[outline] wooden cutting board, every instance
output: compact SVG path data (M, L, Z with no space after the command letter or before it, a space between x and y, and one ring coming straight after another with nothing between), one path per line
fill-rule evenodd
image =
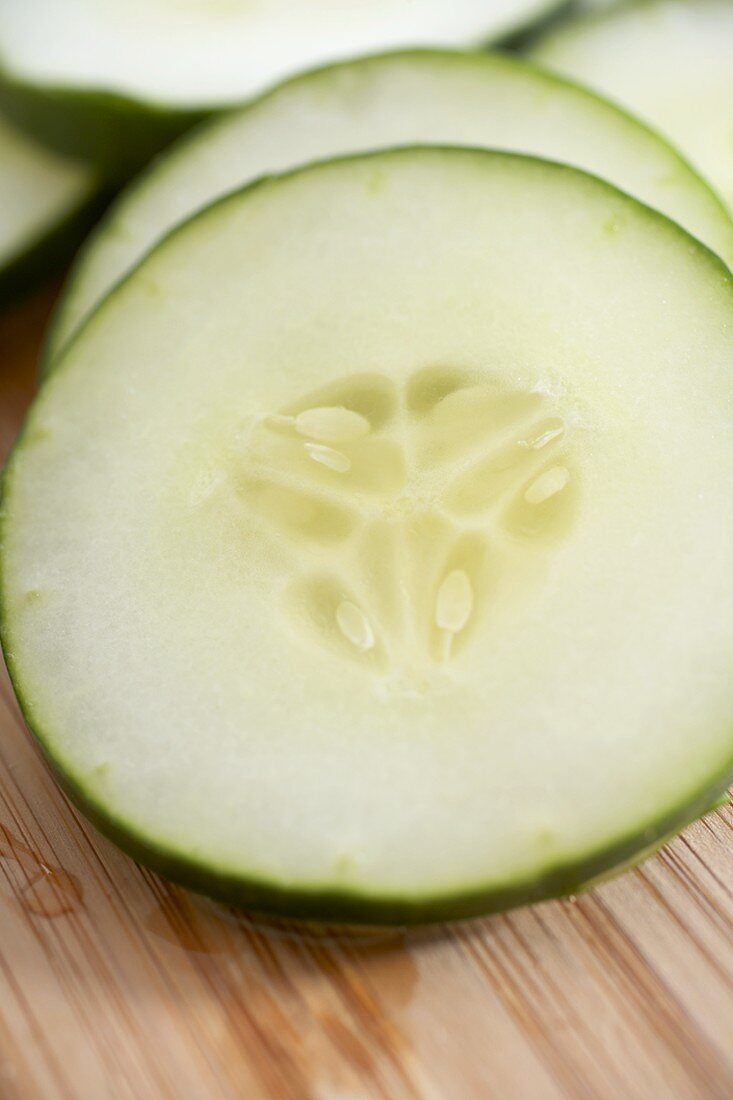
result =
M733 813L730 806L706 817L642 867L586 895L455 927L362 934L316 933L236 914L198 900L135 865L83 822L52 782L24 727L5 676L0 681L0 1100L262 1100L538 1100L616 1098L627 1100L731 1100L733 1096ZM34 388L37 349L54 293L47 291L0 318L0 449L6 454Z

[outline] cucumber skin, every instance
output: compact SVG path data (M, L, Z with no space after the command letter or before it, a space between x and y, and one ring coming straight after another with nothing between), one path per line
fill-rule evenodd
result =
M64 220L34 242L31 247L12 259L7 265L0 267L0 309L4 307L65 267L88 232L106 207L110 194L105 190L95 188L76 210L67 216Z
M479 918L522 906L583 893L643 862L689 825L726 802L725 790L733 779L733 759L721 780L653 825L622 838L610 846L576 862L558 863L537 877L498 887L472 887L458 894L377 898L343 890L288 888L266 880L219 872L186 857L149 843L107 811L53 760L39 731L33 729L22 697L16 686L16 695L25 718L57 783L70 800L95 828L135 861L186 890L231 906L278 918L362 926L416 926Z
M121 183L129 179L158 152L194 124L213 112L202 110L176 110L101 91L87 91L66 87L35 87L21 82L2 72L0 66L0 109L18 125L53 149L97 166L109 181Z

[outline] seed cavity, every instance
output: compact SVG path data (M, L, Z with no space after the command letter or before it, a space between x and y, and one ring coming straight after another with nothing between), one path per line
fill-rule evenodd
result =
M347 473L351 468L351 459L344 453L322 444L318 444L307 442L304 446L309 457L314 461L330 469L339 473Z
M354 441L370 433L370 423L364 416L342 406L324 406L309 409L302 412L295 417L294 423L297 433L325 443L340 443Z
M336 612L336 622L343 635L361 652L365 652L375 647L375 638L374 633L367 617L359 607L350 601L344 600L338 606Z
M569 469L562 466L557 466L545 471L535 480L524 493L524 500L531 505L540 505L563 490L568 484L570 477Z
M468 652L495 598L502 609L527 590L525 563L558 545L574 520L580 497L575 462L565 438L575 420L548 385L506 390L500 377L462 368L429 365L399 385L378 374L350 376L328 384L269 415L265 409L252 412L239 429L224 493L217 494L212 507L240 501L247 524L265 539L285 542L280 568L295 571L284 603L299 633L370 676L393 689L424 693L450 681L452 657ZM194 487L194 499L205 498L218 483L208 472ZM498 638L502 615L495 615L489 628Z

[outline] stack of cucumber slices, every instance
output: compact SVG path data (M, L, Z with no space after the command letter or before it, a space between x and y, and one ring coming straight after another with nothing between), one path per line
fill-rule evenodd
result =
M66 790L96 824L136 858L193 890L263 911L332 922L401 923L467 917L578 890L642 857L718 801L733 776L733 503L733 220L711 185L653 128L593 92L516 57L432 48L392 52L328 64L291 78L185 136L124 190L78 255L47 338L43 383L5 470L0 525L0 624L5 656L25 716ZM102 83L141 108L157 100L198 113L249 89L223 46L221 70L175 72L165 51L148 87L130 87L121 52L106 69L102 47L112 33L99 7L91 21L100 56L73 48L54 74L13 3L0 18L0 47L25 42L8 88L48 99L59 110L93 102ZM325 61L339 49L409 38L459 40L514 28L559 4L479 3L398 5L371 4L368 28L319 3L291 41ZM279 75L299 61L264 18L258 29L262 68ZM239 26L239 4L224 5L211 41ZM165 4L145 4L151 43L161 40ZM579 36L579 20L547 34ZM63 98L51 94L51 78L70 83ZM174 19L171 40L188 42Z
M432 51L414 51L370 57L327 67L293 78L240 109L200 128L166 154L124 192L81 253L70 278L49 337L46 360L47 368L105 295L172 228L216 198L267 173L280 172L312 161L359 151L411 143L494 147L560 160L603 177L675 219L733 265L733 221L714 192L674 149L634 118L588 91L507 55Z
M296 5L283 0L111 0L2 0L0 7L0 305L60 261L67 260L98 211L100 194L144 165L157 152L196 121L240 102L300 69L364 51L417 45L478 46L504 37L567 7L569 0L456 0L448 6L441 0L338 0L312 0Z

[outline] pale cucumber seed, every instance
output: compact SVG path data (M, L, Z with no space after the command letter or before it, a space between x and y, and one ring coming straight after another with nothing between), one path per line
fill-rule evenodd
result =
M453 570L445 578L439 588L436 601L435 618L436 626L453 634L459 633L466 625L471 615L473 608L473 590L467 574L462 570Z
M301 435L327 443L340 443L352 441L363 437L370 432L369 420L359 414L342 406L327 406L313 408L303 411L295 417L294 423L296 431Z
M325 466L330 469L340 473L347 473L351 468L351 459L342 452L324 445L307 442L305 445L305 449L309 457L314 461Z
M375 644L375 636L369 621L361 609L349 600L340 602L336 611L336 622L343 635L360 651L365 652L373 648Z

